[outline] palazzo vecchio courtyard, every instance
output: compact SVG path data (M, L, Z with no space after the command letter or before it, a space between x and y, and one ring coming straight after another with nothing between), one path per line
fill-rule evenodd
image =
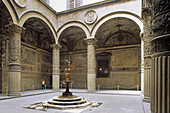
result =
M0 113L91 113L170 113L170 22L170 0L0 0Z

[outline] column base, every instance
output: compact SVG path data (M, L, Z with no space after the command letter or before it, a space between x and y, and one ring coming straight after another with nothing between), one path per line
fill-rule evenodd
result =
M56 91L60 91L60 89L58 88L54 88L51 90Z
M151 99L146 97L144 97L143 102L145 102L150 103L151 101Z
M97 91L95 90L88 90L85 92L94 93Z
M21 96L21 93L19 92L12 92L8 93L8 96Z

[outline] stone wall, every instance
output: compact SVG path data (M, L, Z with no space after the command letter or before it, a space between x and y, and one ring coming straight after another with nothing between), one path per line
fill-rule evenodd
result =
M25 90L29 90L33 88L33 85L35 89L37 89L41 88L41 81L43 78L46 82L47 87L51 87L52 81L51 82L50 78L52 75L52 58L51 53L48 52L41 49L36 48L30 45L28 45L24 43L22 43L22 47L21 52L22 56L21 61L21 66L22 72L21 70L22 78L21 82L22 81L21 85L23 89L23 86Z
M100 85L100 88L105 89L112 89L117 87L117 85L119 85L123 87L125 89L136 89L138 85L140 87L141 82L140 78L140 74L141 52L140 47L132 47L134 48L129 48L119 49L113 50L115 49L109 50L105 49L98 51L98 49L96 49L96 53L105 52L109 52L112 54L110 62L110 73L109 77L103 78L101 78L97 77L96 86ZM87 87L87 55L86 51L79 53L74 52L70 53L61 53L61 63L60 61L61 69L61 80L64 80L65 78L64 70L66 66L64 59L70 59L71 63L70 67L71 67L70 75L70 79L71 79L74 81L73 86L73 88L85 88L85 84Z
M97 85L101 85L99 86L103 89L107 88L108 89L115 89L117 86L118 85L123 89L136 89L138 85L140 88L140 58L140 48L136 47L138 48L127 48L115 50L109 51L104 51L107 52L111 52L112 56L111 55L110 68L110 76L106 78L97 78Z
M71 67L70 71L71 69L70 74L70 79L74 81L73 86L73 88L84 88L86 84L87 80L87 54L85 53L81 53L77 54L66 54L62 55L61 53L61 63L60 61L61 67L61 77L60 75L61 80L64 80L65 78L65 74L63 73L65 73L64 69L66 68L65 59L70 59L71 62L70 67Z

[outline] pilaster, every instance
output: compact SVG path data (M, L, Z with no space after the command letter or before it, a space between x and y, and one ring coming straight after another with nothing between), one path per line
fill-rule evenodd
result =
M95 43L98 41L94 38L89 38L85 40L88 45L87 50L87 64L88 66L87 69L88 67L87 71L88 69L87 76L87 87L88 91L95 91L96 89L96 64L95 49Z
M143 47L144 51L144 101L146 102L150 102L151 88L151 44L149 42L151 38L151 26L150 22L151 18L151 9L150 4L146 1L145 0L145 5L142 10L142 14L144 29L144 33L143 37L144 49Z
M52 44L51 46L53 49L53 67L52 80L53 90L59 90L60 82L60 48L63 47L59 44Z

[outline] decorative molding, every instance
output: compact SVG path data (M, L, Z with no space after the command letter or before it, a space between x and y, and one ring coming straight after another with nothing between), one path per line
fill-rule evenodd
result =
M170 35L162 35L161 37L157 37L151 41L151 52L152 54L160 52L166 52L170 51L170 37L169 39Z
M27 0L13 0L16 5L21 8L22 8L26 7L27 3Z
M96 44L97 40L96 38L89 38L85 39L85 40L88 45L92 45Z
M96 22L97 18L98 17L96 12L94 10L90 10L86 12L84 21L85 21L86 24L94 24L92 23Z
M152 67L151 66L151 57L146 57L148 58L144 58L144 68Z
M20 72L21 70L21 65L16 63L10 63L9 66L9 72Z
M136 67L119 67L117 68L111 68L111 71L115 72L119 72L132 71L138 71L138 68Z
M152 55L151 54L151 47L150 43L144 43L144 56Z
M10 24L9 24L5 26L7 28L7 32L12 33L14 32L17 33L21 34L23 32L21 31L26 29L16 24L12 24L14 23Z
M61 49L62 47L62 45L58 44L51 44L50 47L54 49Z

